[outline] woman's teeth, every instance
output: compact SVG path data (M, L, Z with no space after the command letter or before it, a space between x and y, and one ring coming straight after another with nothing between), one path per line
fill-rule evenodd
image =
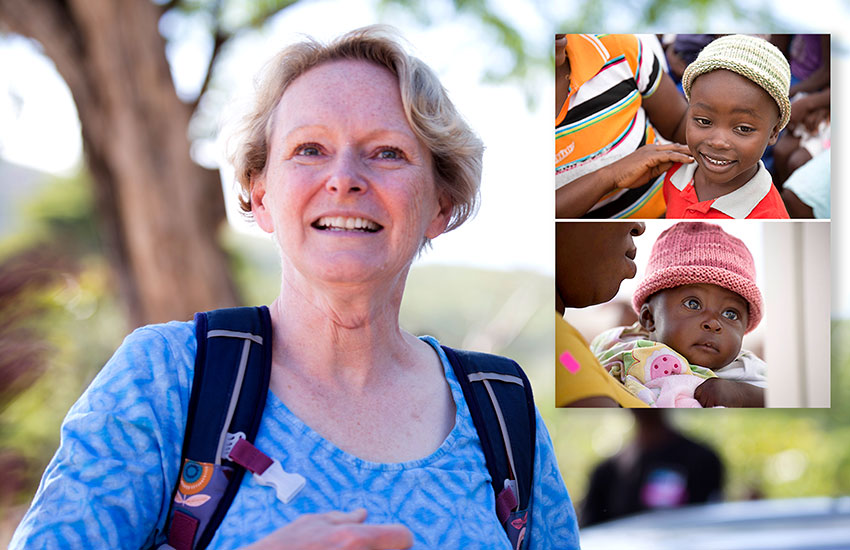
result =
M346 230L350 231L353 230L369 232L373 232L378 231L381 227L379 224L367 219L356 217L339 217L323 217L318 219L314 224L316 228L339 231Z

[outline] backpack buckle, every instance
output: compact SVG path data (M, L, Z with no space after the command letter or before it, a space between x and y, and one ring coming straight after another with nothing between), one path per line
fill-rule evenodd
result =
M228 450L226 458L252 472L254 478L258 484L274 488L278 499L287 505L306 484L306 479L299 474L286 472L282 467L279 461L268 456L245 439L244 434L227 434L228 443L232 436L232 446L224 445Z

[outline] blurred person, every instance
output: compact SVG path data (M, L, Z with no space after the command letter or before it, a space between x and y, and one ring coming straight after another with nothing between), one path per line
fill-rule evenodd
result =
M547 431L535 408L537 431L529 436L534 443L533 512L509 516L521 538L510 542L497 512L492 479L464 393L445 352L434 338L412 336L399 327L399 310L411 262L430 240L463 223L473 212L480 182L483 145L453 107L434 72L405 52L394 34L378 26L346 33L326 46L309 39L284 49L268 66L233 159L242 192L241 207L277 242L282 272L280 294L266 311L271 323L271 379L251 458L279 465L279 474L246 475L209 548L376 548L578 548L576 520ZM173 322L140 328L129 336L64 419L61 444L45 473L33 503L12 540L11 548L164 548L171 499L191 512L203 506L208 496L195 490L219 478L219 464L180 464L198 344L193 322ZM180 548L192 548L192 535L177 534ZM303 479L294 493L284 491L295 474ZM188 513L181 516L181 530L198 518ZM501 501L499 514L513 509Z
M808 161L792 174L785 183L781 194L787 209L792 218L808 218L831 219L830 166L830 153L831 149L827 149Z
M813 158L831 147L831 133L830 112L831 92L829 86L823 90L809 94L805 94L792 100L788 130L781 135L773 150L775 183L780 190L784 190L784 184L794 172Z
M826 34L771 34L768 39L781 50L788 60L791 74L789 96L792 106L791 118L786 130L781 133L775 146L769 147L763 158L765 164L774 176L774 183L780 191L790 174L823 148L829 146L830 138L829 107L828 92L826 105L819 100L813 100L822 104L813 109L811 94L815 95L830 87L830 77L831 54L830 36Z
M721 500L724 477L724 466L718 455L709 447L685 436L672 426L664 409L633 409L635 423L634 437L623 449L594 468L586 495L580 506L579 514L580 526L585 527L645 511L674 508L687 505Z
M665 173L663 188L667 209L666 218L774 218L785 219L789 217L777 189L772 184L771 176L760 159L768 146L776 143L779 133L788 123L791 109L788 94L790 75L788 62L777 48L762 38L743 35L729 35L716 39L702 50L696 60L687 67L681 81L688 100L686 142L695 162L686 164L676 163Z
M555 351L556 407L647 407L645 403L633 395L607 373L591 351L586 341L577 330L564 319L566 307L581 308L610 301L616 294L623 280L634 277L636 273L635 256L637 251L633 238L645 232L645 224L641 222L556 222L556 347Z
M707 34L675 34L669 40L665 46L665 54L670 70L671 77L679 90L683 93L681 81L685 70L689 64L695 61L700 51L713 40L717 37L716 36Z
M755 265L751 254L742 241L728 234L717 225L701 222L681 222L665 230L654 243L645 274L634 294L632 304L640 319L633 326L612 328L593 339L591 349L606 370L634 393L652 406L763 407L766 382L766 363L751 352L742 348L743 336L758 325L763 315L763 298L755 282Z
M556 141L556 218L661 218L665 210L660 181L654 181L675 162L688 163L693 161L684 144L686 103L645 37L625 35L558 34L556 38L556 111L555 131ZM663 143L663 139L677 143Z

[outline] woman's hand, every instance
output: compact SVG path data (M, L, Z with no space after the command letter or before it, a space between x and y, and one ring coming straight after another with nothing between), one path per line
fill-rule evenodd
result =
M694 161L687 146L676 143L670 144L649 144L641 147L632 153L604 168L610 171L613 189L636 188L653 180L668 170L675 163L690 163Z
M707 408L716 406L733 407L764 407L764 389L745 382L715 378L709 378L695 389L694 397L702 406Z
M369 525L363 523L367 515L366 510L361 508L350 512L333 511L321 514L306 514L246 548L245 550L379 550L409 549L413 544L412 533L404 526L399 524Z

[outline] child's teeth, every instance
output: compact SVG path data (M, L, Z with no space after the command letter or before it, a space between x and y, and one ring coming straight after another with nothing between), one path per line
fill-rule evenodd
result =
M727 165L731 163L733 161L723 161L717 160L707 156L704 157L710 162L715 165Z

